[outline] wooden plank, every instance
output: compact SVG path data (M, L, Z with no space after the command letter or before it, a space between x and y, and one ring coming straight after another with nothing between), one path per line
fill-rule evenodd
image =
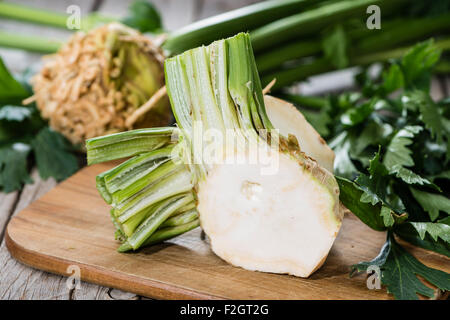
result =
M26 299L30 298L41 299L115 299L136 298L136 294L122 293L111 294L112 289L82 282L80 290L69 290L66 285L66 278L49 274L38 270L28 268L16 262L9 254L6 249L1 248L0 261L6 267L2 270L0 278L3 284L0 288L0 296L16 299ZM3 239L3 232L12 210L18 201L17 210L21 210L36 198L43 192L54 186L54 182L47 182L42 185L37 174L35 173L36 183L31 187L27 186L18 200L19 193L0 194L0 239ZM16 21L2 20L0 24L2 30L16 33L44 35L49 38L63 40L68 38L73 32L62 29L34 25ZM22 72L31 65L38 68L41 55L17 50L1 49L0 53L11 70L18 73ZM80 5L82 15L88 14L93 5L94 1L68 0L55 2L41 1L32 2L26 1L16 1L20 4L30 5L40 8L47 8L64 13L69 5ZM26 292L19 295L12 292L18 288L29 287L30 279L32 279L32 289L27 288ZM22 61L27 61L26 65ZM14 274L19 274L15 278Z
M22 298L34 297L58 299L139 299L137 295L106 288L91 284L82 283L82 289L72 291L68 293L63 289L66 278L55 276L50 277L45 273L24 267L15 261L7 254L2 254L0 262L9 267L2 271L2 281L4 286L0 288L0 294L10 298L19 298L18 296L11 295L7 288L15 288L26 282L28 277L35 279L34 286L41 287L20 296ZM162 11L164 21L169 21L168 28L175 29L191 22L193 18L194 0L181 2L167 1L155 1L156 6ZM10 32L20 32L26 34L37 34L56 39L67 39L72 32L59 29L33 25L9 20L1 20L0 25L3 30ZM38 66L41 55L28 53L20 50L0 49L0 53L8 67L14 72L22 72L30 65ZM87 14L92 6L93 1L76 1L68 0L49 5L49 1L36 1L31 4L36 7L46 8L50 7L55 11L65 12L67 6L72 4L79 5L83 14ZM0 223L1 239L5 225L11 214L11 208L17 200L18 193L7 195L0 195L1 205ZM123 15L131 1L103 1L100 9L100 13ZM38 183L31 188L27 186L18 205L18 210L29 204L35 197L34 193L39 187ZM16 279L11 277L6 278L8 273L17 266L22 275ZM36 295L36 292L56 292L61 291L57 294L52 294L52 296ZM22 4L30 5L29 1L17 1ZM22 63L27 60L27 64Z
M0 299L65 299L69 298L69 291L66 285L63 277L58 276L28 268L12 258L7 250L4 241L0 248ZM44 181L41 180L36 170L34 170L31 175L35 183L25 186L15 210L14 215L30 204L34 200L38 198L51 189L56 185L55 181L51 179Z
M2 193L0 193L0 243L2 242L4 231L6 227L6 225L15 207L16 203L17 202L19 193L17 192L12 192L8 194Z
M104 299L135 299L138 297L134 294L118 292L116 293L111 289L88 283L81 282L78 289L67 285L67 278L27 267L11 257L4 243L0 248L0 299L41 299L64 300L68 299L81 300ZM36 170L34 170L32 176L34 183L26 186L22 192L13 215L22 210L32 202L40 197L54 187L57 183L51 179L44 181L41 180ZM6 202L12 203L17 193L12 193L8 195L1 194L0 199L5 199L8 201L2 202L2 208L6 208Z
M113 238L114 229L109 219L109 208L95 190L95 175L112 167L106 163L85 168L55 188L21 212L10 223L7 230L6 242L14 257L28 264L54 273L65 274L68 265L78 265L83 280L155 298L264 299L391 299L384 290L367 290L365 275L350 279L348 275L351 264L371 259L376 256L385 239L385 234L371 230L352 215L345 218L341 232L323 267L306 280L290 276L248 271L231 266L213 254L208 244L200 239L200 230L196 229L168 242L129 254L121 254L116 251L118 244ZM428 266L450 271L449 260L437 254L416 248L409 250Z

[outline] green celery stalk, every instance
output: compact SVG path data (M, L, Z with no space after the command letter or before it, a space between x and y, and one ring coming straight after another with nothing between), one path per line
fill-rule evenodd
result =
M161 224L161 228L168 227L172 227L188 223L198 218L198 213L196 209L192 209L192 210L187 211L174 216L172 216L165 221Z
M156 230L148 239L144 241L141 247L156 244L161 242L178 236L196 228L196 227L200 226L199 218L188 223L181 225ZM127 241L118 248L118 252L126 252L134 249Z
M266 24L270 22L305 10L307 7L316 5L321 1L315 0L280 0L276 1L265 1L221 14L198 21L185 27L171 33L163 45L163 48L171 54L177 54L189 49L203 45L208 45L214 40L231 36L239 32L250 30Z
M179 209L174 215L184 213L188 211L196 208L196 204L195 201L193 202L188 204Z
M0 1L0 17L18 20L26 22L50 26L68 30L68 26L67 23L69 16L68 14L50 10L36 8L10 2ZM100 23L107 23L120 20L115 17L101 15L96 12L84 16L81 20L81 29L85 31Z
M159 180L169 176L175 172L180 170L180 167L171 160L166 162L155 168L129 185L118 190L112 194L112 204L115 205L119 204L131 198L136 194L145 188L147 188L158 182Z
M51 26L63 28L67 28L67 21L68 15L61 13L47 10L43 10L29 7L17 4L0 1L0 16L7 18L20 20L29 22L34 23L43 24Z
M217 70L217 68L210 67L211 77L213 84L215 98L218 106L221 111L224 125L226 129L235 129L235 125L238 121L237 115L231 97L228 92L228 76L227 72L229 63L228 58L226 44L226 41L215 42L210 45L210 56L213 62L214 66L223 66Z
M117 222L120 226L127 238L131 236L139 225L149 216L154 212L156 207L157 207L158 203L156 203L142 210L123 223L121 223L116 219Z
M185 224L159 229L150 236L143 244L143 246L151 245L170 239L194 229L200 225L200 219L196 219L192 221Z
M238 105L241 112L241 119L246 129L252 129L254 128L258 130L273 127L268 119L265 111L261 85L259 77L255 72L256 68L253 58L253 53L249 38L246 34L242 33L234 37L226 40L228 46L229 66L228 90L235 104ZM253 63L246 63L249 61Z
M165 127L161 128L139 129L88 139L86 142L87 157L88 165L128 157L133 156L145 152L151 151L165 145L170 144L172 135L176 132L176 128L170 127Z
M348 28L347 35L352 44L351 51L362 53L369 53L380 48L387 49L413 41L423 39L427 37L447 31L450 27L450 14L444 14L439 16L431 18L395 19L395 20L383 22L383 26L382 30L369 30L365 27L361 29L352 29ZM322 43L320 39L316 40L301 39L295 40L284 45L260 53L256 58L259 72L263 74L269 73L275 69L283 67L288 62L310 56L317 56L321 54L322 50ZM405 26L408 26L408 32L405 32Z
M267 52L264 52L256 57L256 62L258 67L258 71L262 73L275 68L279 66L287 61L320 53L322 49L322 45L320 41L314 40L307 40L305 41L295 42L279 47L273 49Z
M209 54L205 46L190 50L182 55L183 63L186 67L186 74L188 78L194 80L188 82L192 101L198 106L201 111L197 114L194 112L195 117L194 120L202 121L208 127L204 129L214 128L224 133L224 125L219 107L216 103L213 89L211 85L211 81L208 63L209 63Z
M195 208L195 202L190 202L190 203L176 210L170 215L168 219L163 222L158 228L157 230L170 226L174 227L179 225L193 221L196 218L198 218L198 214ZM158 207L160 203L156 203L156 204L138 213L121 225L121 228L127 237L130 237L141 223L151 215L153 214ZM195 211L196 215L191 212L188 216L187 212ZM192 208L186 211L185 208L189 208L187 207Z
M11 34L4 32L0 31L0 47L3 47L15 49L20 49L40 53L52 53L57 51L61 47L62 43L59 41L54 40L50 40L33 36L29 36L16 34ZM2 3L0 1L0 6Z
M158 206L155 210L145 221L141 223L132 236L127 239L127 243L130 244L133 249L139 248L146 239L150 237L163 222L174 212L194 200L192 193L189 193L170 198L164 201L160 204Z
M193 187L191 173L189 172L181 166L178 166L181 168L174 173L145 188L134 196L116 205L114 210L119 222L123 223L143 209L157 202L180 193L189 192Z
M366 10L369 5L376 5L381 6L382 12L389 11L387 7L395 6L405 1L403 0L393 0L389 1L383 0L348 0L346 1L332 2L316 8L280 19L252 31L251 34L252 43L254 51L257 52L262 50L301 36L308 36L313 35L328 25L339 22L354 16L360 17L366 15Z
M274 90L291 85L296 82L304 80L313 75L331 71L335 69L333 65L325 58L319 58L312 62L305 64L299 64L288 69L283 70L264 75L261 80L264 86L275 78L277 80L273 88ZM410 47L400 47L402 48L389 49L385 51L370 53L354 53L350 58L349 68L350 66L366 65L377 62L381 62L396 58L402 57L406 51L410 49ZM436 41L434 45L438 48L445 51L450 50L450 39L441 39L443 40Z
M104 178L107 173L108 175L108 171L101 173L100 174L96 176L96 187L98 191L106 203L111 204L112 200L112 196L108 191L105 184L105 180Z
M181 62L181 56L177 56L172 58L166 59L164 65L166 86L171 88L172 92L169 98L174 116L179 127L187 132L192 130L191 111L193 103L189 94L189 82L185 73L182 69L177 67ZM176 76L169 77L168 74L176 74Z
M113 200L112 194L121 189L124 189L132 184L139 179L146 175L150 171L154 170L163 163L169 160L169 157L174 147L170 145L167 147L139 155L128 160L116 167L115 167L96 176L96 186L103 199L109 204L111 204Z
M386 49L391 48L397 45L401 45L409 41L413 41L437 34L441 34L450 30L450 13L438 15L439 16L416 19L402 19L401 22L391 27L383 26L382 30L371 36L369 32L364 38L360 39L354 48L355 52L362 52L369 53L380 49L381 48Z
M160 165L171 159L171 154L173 150L173 145L169 145L169 146L146 153L141 154L124 162L120 165L104 173L104 178L105 186L110 194L115 193L116 191L125 189L150 172L155 170Z

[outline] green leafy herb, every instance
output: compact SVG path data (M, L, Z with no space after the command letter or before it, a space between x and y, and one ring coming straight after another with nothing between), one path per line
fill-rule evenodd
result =
M419 133L423 128L419 126L406 126L398 131L392 138L388 146L383 160L383 164L392 172L396 172L398 167L413 166L414 162L411 156L412 151L406 147L412 143L411 137L412 139L415 134Z
M154 33L162 30L162 21L159 13L155 7L148 1L143 0L139 0L133 2L128 9L128 15L121 21L125 24L142 32L150 32Z
M450 215L450 200L448 197L438 194L427 192L421 191L411 187L410 190L415 199L416 199L424 210L429 213L431 221L435 221L439 215L439 211L442 211L449 215Z
M426 233L430 234L434 241L437 241L439 237L447 243L450 243L450 226L446 224L441 223L419 222L410 222L410 223L417 231L419 235L422 240L425 238Z
M15 143L9 146L4 146L0 148L0 186L3 191L7 193L21 188L23 184L32 182L28 172L28 161L27 159L30 152L30 148L29 145L21 143Z
M375 259L369 262L363 262L353 266L352 273L366 271L369 266L379 266L381 273L381 283L386 285L388 292L392 293L396 299L418 299L417 293L432 298L435 294L434 290L421 282L417 277L419 275L429 282L442 290L450 290L450 278L448 274L442 271L427 267L419 261L396 242L393 236L389 235L387 240L380 253Z
M44 127L31 142L37 165L40 175L44 180L50 177L54 177L57 181L62 180L68 177L78 170L78 165L77 159L73 153L73 148L63 136L47 127Z
M59 181L68 177L78 169L78 161L73 153L74 149L62 135L49 129L46 123L40 116L35 106L21 106L21 101L31 95L31 92L13 77L12 77L0 58L0 187L3 192L9 192L21 189L23 185L32 182L28 172L36 163L40 176L44 179L52 177Z
M417 293L430 297L434 292L417 279L417 274L443 290L448 290L450 274L426 267L393 240L395 235L416 246L450 257L450 203L448 185L450 166L450 118L448 99L436 103L429 95L431 72L441 56L431 40L419 44L407 52L403 58L393 60L374 78L369 76L367 71L358 75L357 80L361 85L361 92L347 93L325 99L321 104L328 107L320 109L320 114L325 114L329 120L320 124L320 130L328 134L324 136L335 153L335 172L340 189L340 201L363 222L376 231L388 231L388 239L379 256L370 262L363 262L355 266L355 270L363 271L370 265L378 265L381 270L382 282L395 297L401 299L417 299Z
M386 230L385 225L380 213L381 207L380 205L374 206L368 203L362 202L360 200L361 196L363 195L364 191L360 189L358 185L351 181L347 179L336 176L340 189L340 201L362 221L367 225L373 229L378 231L382 231Z
M19 82L15 80L9 72L1 58L0 61L0 103L5 104L15 102L19 99L27 95L28 93Z
M427 231L422 238L419 234L417 229L410 223L405 223L396 227L395 234L404 240L416 246L429 250L434 251L445 256L450 257L450 244L439 237L438 236L437 240L433 239Z
M434 66L439 60L441 54L441 50L434 48L431 40L419 44L414 47L405 54L400 64L407 87L428 90L430 86L430 81L431 71Z
M368 176L362 173L358 177L356 181L364 191L364 193L360 199L361 202L370 203L373 205L377 204L379 202L386 204L387 190L388 180L386 177L389 173L385 166L380 162L380 155L379 150L375 155L373 159L370 160L370 164L368 170L370 175Z

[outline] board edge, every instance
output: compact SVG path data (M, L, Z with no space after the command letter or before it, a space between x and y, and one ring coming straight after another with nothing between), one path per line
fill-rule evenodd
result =
M51 273L67 277L73 275L67 272L68 266L77 265L80 269L80 279L83 281L134 293L143 296L154 299L181 300L222 300L227 298L218 296L203 294L193 290L169 285L161 282L141 278L131 275L126 275L122 273L105 269L90 265L56 257L28 249L24 247L14 240L10 229L14 227L15 220L20 216L20 211L17 216L12 218L7 227L4 236L5 244L9 252L14 259L27 266ZM150 290L140 289L144 286Z

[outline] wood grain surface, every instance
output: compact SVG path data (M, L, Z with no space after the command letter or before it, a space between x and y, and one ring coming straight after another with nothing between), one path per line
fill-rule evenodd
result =
M133 253L123 254L116 252L118 244L113 238L114 231L109 215L109 208L95 190L95 175L110 168L112 164L101 164L85 168L55 188L23 210L10 221L6 234L6 244L13 257L26 264L43 270L68 276L68 267L74 265L80 268L82 280L135 293L152 298L173 299L383 299L391 298L382 290L367 290L365 274L349 279L349 271L352 264L375 257L384 241L385 234L371 230L350 214L345 219L340 234L323 267L306 280L290 276L248 271L229 265L213 254L206 242L200 239L200 230L196 229L174 240ZM429 266L442 269L450 273L450 265L447 259L437 254L415 249L411 252Z

